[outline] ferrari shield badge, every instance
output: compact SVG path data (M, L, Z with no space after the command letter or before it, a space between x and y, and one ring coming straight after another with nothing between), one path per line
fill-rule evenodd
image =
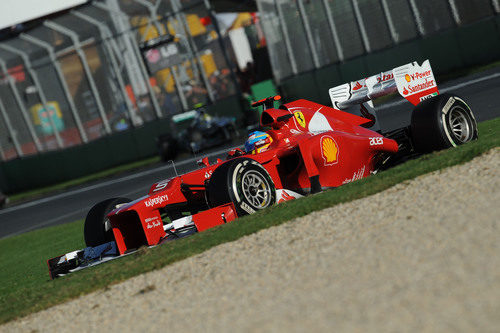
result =
M302 112L299 111L294 113L295 118L300 126L304 128L306 127L306 123L305 118Z

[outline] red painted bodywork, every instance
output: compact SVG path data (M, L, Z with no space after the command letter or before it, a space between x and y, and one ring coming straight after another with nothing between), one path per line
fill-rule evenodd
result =
M263 112L261 119L261 126L271 127L268 131L273 140L268 150L257 154L246 154L244 157L253 159L262 164L269 173L277 189L287 189L301 193L308 192L311 187L311 177L319 176L319 182L322 188L332 188L368 176L382 153L397 153L398 147L396 142L361 126L371 120L305 100L299 100L294 102L282 105L279 109L268 109ZM205 184L209 181L213 171L227 161L219 161L215 164L206 166L186 174L157 183L152 186L148 195L118 208L108 215L112 225L120 254L143 245L155 245L165 237L161 212L189 212L199 232L232 221L238 216L232 203L217 207L207 207L205 193Z

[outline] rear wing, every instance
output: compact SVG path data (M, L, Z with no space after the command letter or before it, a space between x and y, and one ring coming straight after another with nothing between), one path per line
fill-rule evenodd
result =
M420 66L417 62L410 63L376 75L371 76L367 78L343 84L339 86L329 89L329 94L334 108L341 110L346 109L352 106L368 102L373 106L370 102L379 97L393 93L397 91L400 95L414 105L418 104L425 99L438 95L439 93L429 60L425 60Z

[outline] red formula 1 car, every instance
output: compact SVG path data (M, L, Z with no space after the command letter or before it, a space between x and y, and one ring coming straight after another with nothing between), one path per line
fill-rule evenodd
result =
M460 97L448 94L440 95L429 63L425 61L422 66L413 63L361 80L348 83L329 90L334 108L303 100L299 100L273 108L278 97L271 97L255 103L254 106L264 105L260 124L268 131L254 134L246 151L235 149L229 152L227 159L210 164L207 158L202 159L198 170L155 183L146 196L133 201L122 198L113 198L97 204L89 211L85 222L84 235L87 248L50 259L47 264L52 278L126 254L143 246L152 246L231 222L241 216L253 213L278 203L345 184L367 176L413 154L455 146L477 138L477 126L470 108ZM388 133L380 133L369 129L376 121L371 111L372 99L398 91L402 96L416 106L413 110L411 125ZM342 110L360 112L363 117Z

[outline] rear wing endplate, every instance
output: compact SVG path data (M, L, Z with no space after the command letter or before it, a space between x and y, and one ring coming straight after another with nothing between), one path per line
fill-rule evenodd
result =
M352 106L371 101L379 97L393 93L397 91L400 95L414 105L418 104L425 99L438 95L439 93L429 60L425 60L420 66L417 62L410 63L376 75L371 76L367 78L343 84L339 86L329 89L329 94L334 108L341 110L346 109Z

